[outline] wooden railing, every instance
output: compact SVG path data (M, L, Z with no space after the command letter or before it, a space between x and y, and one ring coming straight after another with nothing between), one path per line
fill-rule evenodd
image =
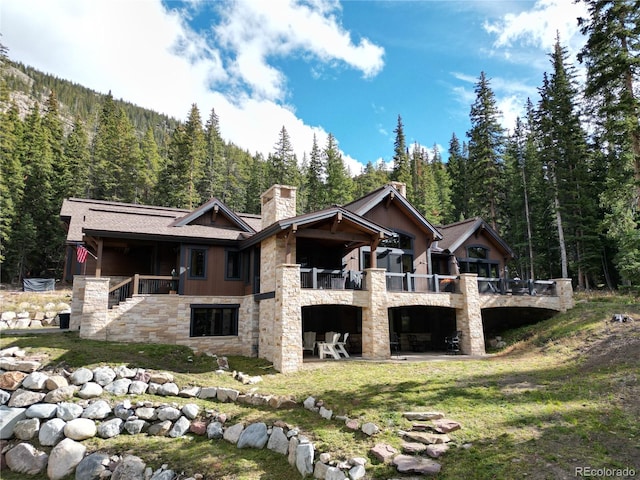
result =
M126 279L110 288L109 293L109 309L130 297L136 294L164 294L177 293L178 283L178 277L151 275L141 275L137 274L132 277Z
M550 280L526 280L482 277L478 277L478 288L480 294L491 294L504 295L508 294L515 295L526 295L557 296L556 283Z
M364 284L365 276L363 272L357 271L349 271L314 268L300 268L301 288L323 289L334 290L359 290L364 289Z
M433 275L409 273L397 273L387 272L386 277L387 291L399 291L421 293L459 293L459 276L431 274Z

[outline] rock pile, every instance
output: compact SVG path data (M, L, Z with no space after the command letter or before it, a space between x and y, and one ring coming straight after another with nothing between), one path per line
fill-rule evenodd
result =
M317 479L360 479L366 476L366 459L361 457L350 458L346 461L333 461L327 453L321 453L316 461L315 445L298 429L280 420L268 425L262 422L231 424L225 414L213 409L201 410L200 406L188 399L211 400L277 408L291 408L297 405L295 398L242 392L230 388L189 386L180 388L170 373L129 368L125 366L76 369L72 372L43 372L37 358L29 358L18 348L0 350L0 467L31 475L46 472L51 480L61 479L75 471L77 480L105 477L162 480L174 480L178 475L166 466L154 471L137 457L113 458L98 451L89 455L81 441L94 437L108 439L124 434L133 435L142 434L178 438L188 434L230 442L240 448L268 449L284 456L303 476L312 474ZM438 463L420 455L424 452L435 459L447 450L449 439L447 433L461 427L456 422L444 419L442 414L408 413L404 416L413 421L428 418L432 424L414 423L410 432L399 432L406 441L401 455L390 446L377 445L370 453L382 461L393 463L400 473L436 473L441 469ZM326 419L343 421L347 429L358 430L369 436L376 435L381 429L373 423L336 415L323 402L309 396L302 405ZM186 404L175 401L136 401L129 398L112 402L100 398L105 392L115 396L150 394L158 396L185 399ZM144 476L121 477L116 471L135 467L136 471L145 472ZM81 473L96 471L107 472L102 477Z
M43 306L31 304L27 302L21 302L16 310L11 310L3 311L0 315L0 330L13 329L20 329L50 327L56 327L60 325L59 314L67 314L71 312L71 307L65 303L48 303Z

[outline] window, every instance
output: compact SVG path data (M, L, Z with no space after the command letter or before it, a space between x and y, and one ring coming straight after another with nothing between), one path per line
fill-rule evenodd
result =
M471 246L467 248L468 252L468 258L483 259L487 259L488 257L488 249L484 247L480 246Z
M241 280L241 256L240 252L231 250L226 250L226 259L225 280Z
M190 337L213 336L238 336L238 320L239 304L231 304L229 305L191 305L191 316Z
M190 251L190 259L189 263L190 267L189 272L189 278L206 278L206 258L207 250L203 249L191 248Z

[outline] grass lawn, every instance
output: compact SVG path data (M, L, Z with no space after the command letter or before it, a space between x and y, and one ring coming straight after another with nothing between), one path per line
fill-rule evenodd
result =
M173 371L178 385L229 386L240 390L294 396L300 407L278 410L198 400L202 407L228 414L228 424L260 420L268 424L280 419L298 428L312 439L318 453L329 452L334 459L368 455L369 448L380 441L401 447L397 431L411 426L401 415L404 411L437 410L462 423L463 429L450 434L456 444L440 459L442 470L437 479L576 479L576 468L607 469L634 468L636 478L640 478L640 303L637 298L621 296L580 297L575 309L537 324L504 333L508 348L476 361L453 356L444 361L411 362L407 361L370 362L357 360L306 364L303 371L286 375L274 373L263 360L229 357L230 368L252 375L261 375L264 382L246 387L228 376L214 374L214 360L206 356L194 356L188 348L163 345L106 343L80 340L75 333L0 338L0 348L16 345L47 354L51 369L110 364ZM195 437L173 439L124 435L106 441L95 438L84 443L90 448L140 455L154 469L165 463L188 476L198 472L211 479L276 480L300 477L283 457L268 450L238 450L227 442ZM374 438L346 429L341 421L327 421L301 407L307 395L323 400L334 413L376 423L383 431ZM401 474L370 457L366 472L371 479L403 478ZM630 323L609 323L613 313L624 313L637 319ZM187 399L146 396L138 398L187 404ZM4 471L1 478L8 480L22 478Z

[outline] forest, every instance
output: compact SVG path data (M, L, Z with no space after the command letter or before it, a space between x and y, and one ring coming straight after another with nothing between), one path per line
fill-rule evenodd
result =
M196 103L188 107L185 122L115 99L111 92L102 94L11 60L7 49L0 44L0 254L2 282L18 282L26 276L61 277L65 236L58 214L64 198L76 197L193 209L215 196L237 212L259 213L259 195L274 183L298 186L298 213L307 213L335 204L344 204L393 180L406 183L408 200L436 227L479 215L485 219L511 246L518 256L509 267L510 274L524 278L572 278L575 289L637 289L640 285L640 12L637 1L588 1L590 16L579 21L587 42L576 59L586 72L586 82L578 83L575 65L558 37L549 57L549 69L540 80L539 99L526 101L525 113L509 131L501 126L501 116L488 74L481 72L475 86L475 98L469 113L471 127L466 133L452 133L447 153L417 144L407 145L401 113L397 117L392 168L370 162L359 172L349 172L341 157L338 140L331 133L322 146L315 138L301 159L294 152L286 126L282 126L271 152L249 152L221 138L220 119L213 108L204 118Z

